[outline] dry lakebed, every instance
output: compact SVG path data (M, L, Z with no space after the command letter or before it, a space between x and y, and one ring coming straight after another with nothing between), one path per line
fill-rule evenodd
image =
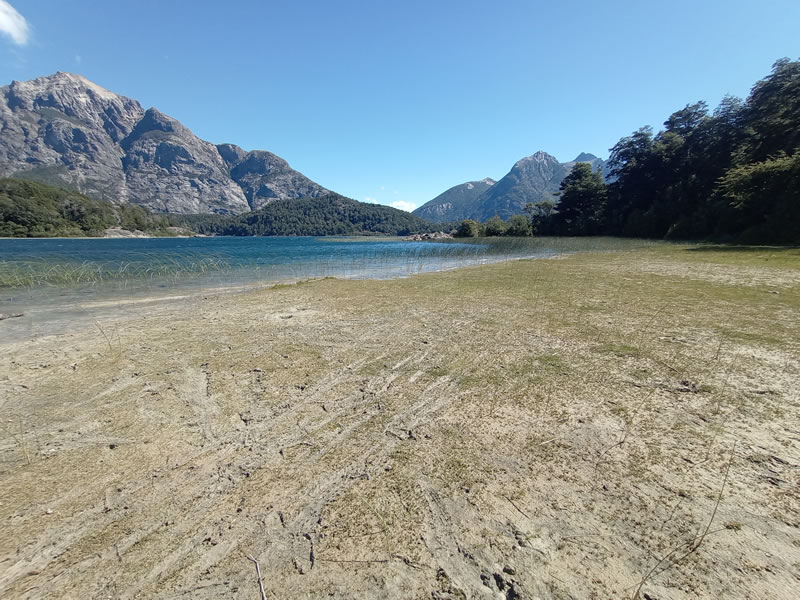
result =
M793 249L660 246L509 262L385 281L328 279L196 299L175 307L165 302L56 336L4 343L0 331L0 598L265 598L750 599L794 599L800 595L800 251Z

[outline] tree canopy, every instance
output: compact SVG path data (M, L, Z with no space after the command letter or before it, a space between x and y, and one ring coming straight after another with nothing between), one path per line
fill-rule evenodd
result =
M689 104L667 117L662 130L655 134L650 127L644 127L621 139L611 150L608 166L610 177L606 187L579 162L563 182L560 201L541 229L570 234L599 233L653 238L738 240L750 242L800 243L800 213L797 180L797 156L800 151L800 62L781 59L774 64L771 74L756 83L745 101L727 96L712 113L705 102Z
M554 226L557 232L569 235L591 235L601 233L607 193L606 185L600 172L593 172L590 163L577 163L561 183L560 190L561 194L557 213L554 220Z
M433 231L433 224L404 211L385 206L361 203L335 194L330 194L320 198L277 200L257 211L231 216L207 215L170 215L170 222L190 228L202 234L240 236L304 236L372 234L399 235Z
M45 184L10 178L0 178L0 237L51 237L100 236L106 228L117 227L133 230L141 230L151 234L167 235L168 222L165 216L152 214L144 208L136 205L115 205L107 201L90 198L79 193Z

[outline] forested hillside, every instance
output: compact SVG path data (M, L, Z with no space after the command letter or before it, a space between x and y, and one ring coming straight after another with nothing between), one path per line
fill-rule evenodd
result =
M142 231L155 235L171 235L167 228L171 225L184 227L202 234L242 236L301 235L305 236L378 234L399 235L432 231L433 227L429 222L400 210L384 206L362 203L333 194L320 198L293 199L277 201L260 210L240 215L157 215L140 206L128 204L117 205L85 196L76 192L40 183L0 177L0 237L46 237L101 236L105 229L113 227Z
M165 216L152 214L144 208L134 205L114 205L109 202L90 198L79 193L44 184L10 178L0 178L0 237L51 237L100 236L106 228L117 227L133 230L138 229L152 234L167 235L168 222Z
M321 198L284 200L276 201L257 211L233 216L205 215L169 215L171 224L184 226L205 235L258 236L280 235L285 236L349 235L368 234L407 235L413 233L432 231L432 226L429 222L403 211L385 206L362 203L334 194L330 194Z

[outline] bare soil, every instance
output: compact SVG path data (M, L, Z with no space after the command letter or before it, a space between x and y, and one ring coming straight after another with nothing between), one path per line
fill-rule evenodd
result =
M758 599L795 599L800 587L800 264L786 260L756 265L754 257L674 248L570 256L560 260L519 261L390 281L321 281L203 299L103 322L75 333L0 345L0 592L2 598L260 598L253 557L259 562L266 598L285 598Z

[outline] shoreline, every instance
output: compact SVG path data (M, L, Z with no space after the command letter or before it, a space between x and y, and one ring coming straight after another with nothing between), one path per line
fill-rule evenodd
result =
M328 279L213 296L188 305L179 300L133 319L112 319L68 334L12 343L0 356L0 468L2 536L0 547L0 596L89 597L122 589L132 598L259 597L250 554L260 562L267 594L279 597L493 597L512 588L519 597L629 598L639 584L649 597L793 599L800 553L794 541L800 514L797 492L800 447L792 433L800 430L800 331L800 264L768 253L692 252L683 246L575 255L556 260L519 260L390 280ZM707 530L689 562L657 563L662 556Z
M480 267L518 260L536 260L560 258L566 255L481 258L480 262L432 269L386 277L355 276L351 277L321 276L258 281L196 288L186 283L172 289L162 289L163 294L144 296L140 293L124 294L127 290L121 290L119 295L97 300L83 300L76 297L68 303L34 305L26 307L21 320L5 326L5 336L0 341L0 346L57 335L62 335L76 332L100 318L105 320L121 318L132 309L147 305L159 309L159 305L177 301L187 304L221 295L231 295L268 290L278 287L310 283L326 279L337 279L343 281L390 281ZM25 319L31 321L44 318L48 326L56 329L57 333L42 332L28 335L21 333L22 330L32 330L32 325L26 325ZM69 317L53 322L47 315L66 313ZM78 290L65 286L64 290ZM175 294L179 289L187 293ZM4 330L0 324L0 334ZM108 309L104 314L101 309ZM9 333L9 329L17 330Z

